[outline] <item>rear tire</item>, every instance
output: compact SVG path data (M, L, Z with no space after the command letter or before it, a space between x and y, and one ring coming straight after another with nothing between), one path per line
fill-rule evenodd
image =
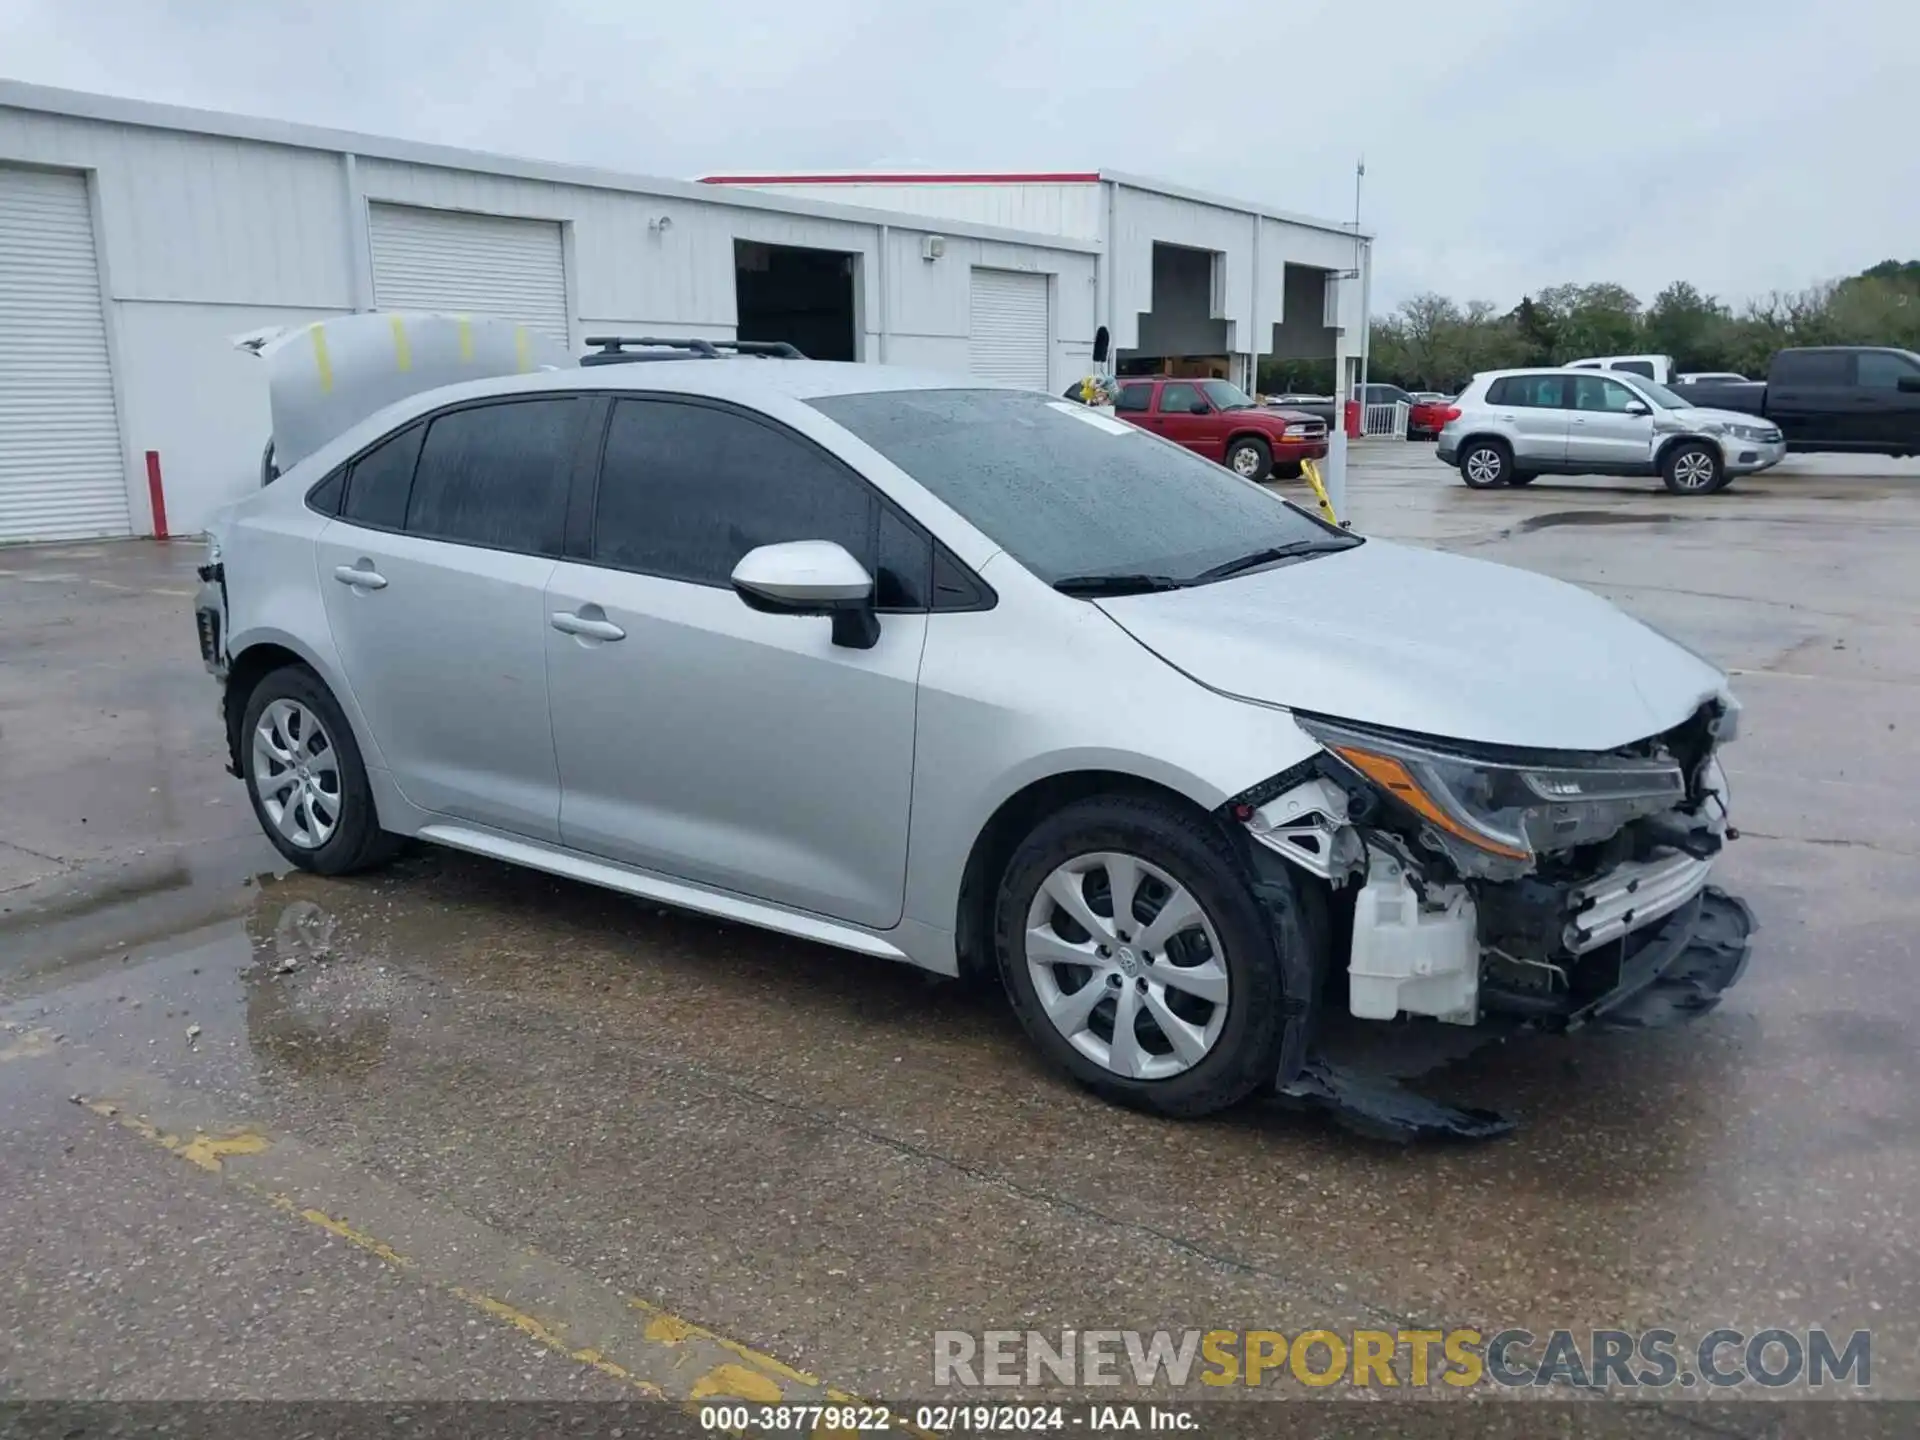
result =
M1499 488L1509 483L1514 473L1513 459L1510 449L1502 440L1473 440L1460 454L1458 463L1463 482L1473 489L1486 489Z
M1243 437L1232 442L1224 456L1227 467L1243 478L1258 481L1266 479L1272 468L1271 451L1266 442L1256 437Z
M1687 495L1707 495L1724 488L1729 482L1722 457L1717 447L1702 441L1687 441L1674 446L1662 459L1661 475L1666 488L1673 493Z
M1040 822L1013 855L999 884L994 911L995 946L1003 980L1021 1024L1050 1062L1108 1101L1185 1120L1221 1110L1276 1082L1285 1025L1286 989L1274 931L1221 836L1209 820L1162 799L1102 795L1074 803ZM1176 913L1192 918L1161 934L1155 923ZM1090 924L1080 925L1055 897L1064 893Z
M268 840L295 866L321 875L340 875L382 864L398 851L403 839L380 829L366 770L349 724L327 687L306 666L290 665L267 673L255 686L245 703L240 740L241 767L254 812Z

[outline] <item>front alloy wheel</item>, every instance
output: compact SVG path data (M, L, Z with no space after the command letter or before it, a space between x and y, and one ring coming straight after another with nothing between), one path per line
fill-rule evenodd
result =
M1103 794L1079 799L1040 819L1006 861L991 907L995 957L1014 1011L1034 1044L1052 1063L1103 1098L1181 1119L1211 1114L1275 1084L1292 1014L1287 981L1316 969L1293 905L1259 897L1231 840L1214 817L1169 798L1136 794Z
M1218 1042L1229 1010L1229 978L1215 928L1196 899L1161 869L1131 854L1102 852L1078 856L1056 867L1036 892L1027 917L1025 956L1034 991L1049 1022L1078 1052L1123 1079L1158 1080L1174 1077L1203 1060Z
M1724 467L1717 450L1702 443L1691 442L1681 445L1668 455L1663 468L1663 480L1670 491L1683 494L1708 494L1722 488Z

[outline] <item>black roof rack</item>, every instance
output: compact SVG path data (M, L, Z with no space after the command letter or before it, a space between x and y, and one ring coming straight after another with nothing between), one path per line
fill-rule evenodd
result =
M580 358L581 366L696 358L723 358L727 355L788 359L806 359L802 352L788 342L659 338L652 337L595 336L585 339L591 351Z

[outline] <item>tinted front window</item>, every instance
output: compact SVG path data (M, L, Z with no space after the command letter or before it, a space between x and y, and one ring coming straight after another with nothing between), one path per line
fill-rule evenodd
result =
M923 390L823 397L811 403L892 461L1044 581L1094 574L1149 573L1183 578L1263 547L1330 538L1328 529L1261 487L1238 479L1220 466L1124 423L1047 398L993 390Z
M1252 408L1253 401L1236 386L1228 382L1219 380L1210 380L1202 383L1201 388L1214 407L1222 411L1238 409Z
M1866 389L1895 390L1902 378L1920 377L1920 365L1902 355L1891 352L1862 351L1856 356L1858 384Z
M1772 383L1810 386L1843 386L1849 383L1848 354L1838 351L1784 351L1775 358L1768 377Z
M873 500L863 484L825 454L785 432L732 411L675 401L629 400L615 405L597 494L592 554L597 562L699 584L729 586L734 567L748 551L762 545L795 540L833 540L871 567Z
M1151 403L1153 388L1152 384L1130 384L1121 387L1115 403L1116 412L1125 413L1143 413L1149 410Z
M415 477L405 525L408 532L426 537L540 555L560 554L566 499L582 403L569 397L479 405L439 415L430 421Z
M1574 378L1574 408L1583 411L1624 413L1631 404L1640 403L1639 397L1625 386L1615 381L1593 376L1582 375Z
M398 530L404 525L416 465L426 427L415 424L362 455L351 468L345 502L341 510L342 518L371 527Z
M1201 395L1197 386L1187 383L1164 384L1160 393L1159 409L1161 414L1188 414L1194 412L1196 405L1201 404Z

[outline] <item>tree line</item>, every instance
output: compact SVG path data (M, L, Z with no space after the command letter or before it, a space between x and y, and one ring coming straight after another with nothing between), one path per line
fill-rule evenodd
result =
M1789 292L1777 291L1736 308L1682 280L1669 285L1646 306L1626 287L1611 283L1557 285L1540 290L1505 312L1486 300L1460 303L1439 293L1416 296L1371 324L1369 380L1453 394L1480 370L1561 363L1586 356L1631 353L1671 354L1681 371L1731 371L1762 379L1772 354L1787 346L1830 344L1890 345L1920 351L1920 261L1888 261L1838 281ZM1290 389L1332 389L1331 362L1263 362L1260 387L1271 394Z

